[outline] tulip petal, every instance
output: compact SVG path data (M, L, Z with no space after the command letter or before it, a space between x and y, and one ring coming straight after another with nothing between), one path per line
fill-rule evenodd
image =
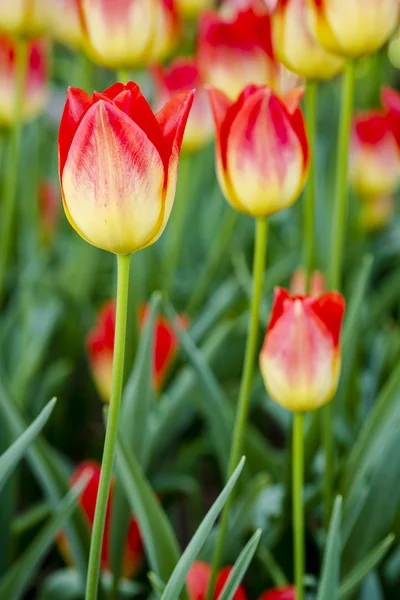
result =
M274 291L273 304L269 323L267 331L271 331L277 321L280 317L282 315L285 301L290 298L289 292L285 289L280 287L276 287Z
M157 225L163 213L165 176L162 161L158 151L145 134L128 116L111 103L100 101L91 107L84 117L74 137L62 176L62 183L67 215L78 232L95 246L120 254L131 253L146 245L158 229Z
M319 317L326 327L332 338L335 349L339 346L341 328L345 310L345 302L343 296L337 292L329 292L315 299L314 303L310 305L314 313Z
M68 88L66 102L61 121L58 140L59 154L59 167L60 177L61 179L71 144L80 123L84 115L92 103L92 98L85 92L78 88Z

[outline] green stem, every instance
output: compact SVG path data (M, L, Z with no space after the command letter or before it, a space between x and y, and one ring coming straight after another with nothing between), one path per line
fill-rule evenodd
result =
M130 256L117 255L118 268L116 322L113 364L112 389L108 415L99 487L97 499L93 526L89 559L88 573L85 600L97 600L100 569L100 563L106 513L112 474L119 415L123 383L126 325L127 317L129 278Z
M228 479L239 461L242 451L244 436L248 417L250 396L256 355L259 326L259 317L266 257L268 230L268 220L260 218L256 222L256 230L253 266L253 285L248 332L242 377L240 388L239 397L227 474ZM223 509L213 559L213 568L206 599L211 600L214 593L216 580L224 549L224 544L228 526L229 514L232 501L228 499Z
M305 192L304 203L304 261L306 277L306 288L308 290L314 265L315 243L315 233L314 229L315 219L315 175L316 171L315 167L316 153L316 129L317 107L317 83L310 80L307 84L305 98L305 107L310 153L309 173Z
M9 136L9 143L6 172L0 234L0 306L3 302L6 273L13 231L13 226L16 204L16 195L18 178L19 158L21 141L22 123L22 114L25 84L28 56L28 43L26 39L21 38L17 40L16 55L16 85L14 103L14 116Z
M126 84L130 79L130 73L128 70L124 69L119 69L117 72L117 81Z
M295 572L296 600L304 600L304 581L305 559L305 529L303 488L304 484L304 440L303 436L304 420L304 413L295 413L293 423L292 465L293 473L292 472L293 494L293 530L294 552Z
M354 96L355 74L355 63L349 60L346 65L342 87L341 111L339 131L337 163L337 172L335 202L333 222L331 261L329 273L329 289L333 290L341 288L343 254L347 213L348 167L348 154ZM325 524L329 524L333 500L333 465L334 453L333 430L333 404L330 403L322 409L322 433L325 459L324 490Z

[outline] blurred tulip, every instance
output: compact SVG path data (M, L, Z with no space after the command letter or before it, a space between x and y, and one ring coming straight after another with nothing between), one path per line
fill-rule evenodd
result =
M40 183L38 192L39 212L41 236L44 243L49 243L53 238L55 234L59 219L61 206L59 185L50 179L45 179Z
M398 0L308 0L313 16L313 26L322 45L330 51L349 57L357 57L374 52L385 44L398 23L400 5Z
M211 576L212 570L211 566L208 564L197 560L192 566L188 574L186 582L190 600L205 600L207 595L207 591ZM213 596L213 600L217 600L231 572L231 567L226 567L218 574L215 591ZM241 584L233 597L233 600L247 600L247 597Z
M344 298L338 292L330 292L316 298L309 296L292 296L284 289L276 288L271 315L263 347L260 356L260 366L266 389L273 400L289 410L302 412L317 408L330 401L337 387L340 371L340 335L345 306Z
M305 295L306 293L306 271L302 268L298 268L293 274L290 283L290 292L292 296ZM326 290L326 281L324 275L319 271L313 271L311 275L310 282L310 296L317 297L323 294Z
M270 590L264 593L258 600L296 600L296 591L294 586L285 586L287 587L282 587Z
M113 354L114 350L115 318L115 301L108 301L100 311L94 328L89 333L86 340L89 359L94 379L103 402L109 402L111 391ZM154 386L156 390L160 390L179 346L178 338L169 322L164 317L160 316L156 320L154 332L153 375ZM140 328L143 328L148 317L148 309L145 305L139 311ZM180 316L180 325L185 328L188 324L184 316Z
M92 528L93 524L100 477L100 464L93 461L85 461L76 468L71 478L71 485L74 486L82 479L86 479L87 481L79 501L80 507L86 518L90 529ZM136 572L140 566L142 558L142 545L139 528L136 520L132 516L129 526L124 548L123 564L122 573L124 577L130 577ZM111 570L110 558L110 526L113 496L113 483L112 481L108 502L106 515L105 530L102 546L101 557L101 566L102 570L107 571ZM70 565L71 561L70 552L65 534L62 532L58 537L58 544L66 562Z
M397 145L387 116L382 111L372 111L358 114L354 120L352 134L350 160L350 179L355 190L362 197L387 195L394 192L398 184L400 172L400 159Z
M167 69L159 66L152 69L152 73L155 86L155 105L157 109L161 108L164 104L178 93L190 89L196 89L193 105L188 119L182 144L182 150L189 152L194 151L204 146L213 138L214 130L212 115L207 95L201 83L197 65L194 59L190 58L176 58Z
M221 3L221 7L220 9L222 14L227 17L231 17L241 11L243 11L249 8L253 8L257 13L265 14L266 13L272 13L276 5L277 0L223 0Z
M20 35L36 36L42 33L47 29L49 22L49 3L54 0L0 0L0 31Z
M303 116L298 106L299 96L295 91L284 97L290 108L266 86L248 86L233 104L222 92L210 88L210 96L217 133L216 158L218 179L226 198L235 209L256 217L265 217L284 209L295 202L303 186L308 172L308 147Z
M381 97L382 103L385 109L386 113L387 120L389 124L391 130L396 140L399 149L400 151L400 93L389 87L382 88Z
M272 46L270 17L266 14L260 16L251 8L235 15L230 19L225 19L215 12L209 12L203 15L199 23L197 56L199 69L203 81L225 92L231 99L235 99L247 84L268 84L274 87L278 74L279 69L274 57Z
M101 93L94 92L93 98L78 88L69 88L59 134L59 169L64 208L69 222L86 241L100 248L119 254L129 254L153 244L161 235L167 223L174 201L180 150L185 127L193 99L193 91L178 95L169 102L155 116L136 83L124 84L118 83Z
M287 68L308 79L330 79L341 71L344 66L344 59L327 51L322 47L313 33L310 26L310 9L307 4L307 0L278 0L277 8L272 16L274 48L278 58Z
M212 9L216 1L212 0L176 0L176 3L178 11L184 18L192 19L197 17L200 13L208 9Z
M25 87L22 102L22 120L27 123L38 116L44 109L48 95L48 50L47 43L42 40L30 40L28 44L28 62L25 81ZM16 39L12 37L1 35L0 40L0 126L8 126L13 123L15 116L15 101L17 84L16 69Z
M100 64L113 69L129 69L161 61L167 56L175 45L178 37L179 21L174 0L77 0L79 4L85 47L92 59Z
M55 40L73 49L81 49L83 42L83 34L79 15L78 0L51 0L50 5L50 31Z
M361 202L361 212L360 216L361 226L366 232L376 232L385 228L392 222L396 211L396 202L394 196L388 195L390 196L382 196L375 198L369 198L368 201Z

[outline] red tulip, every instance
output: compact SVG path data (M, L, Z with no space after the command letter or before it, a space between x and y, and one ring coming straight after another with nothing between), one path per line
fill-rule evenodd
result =
M186 583L189 594L190 600L205 600L212 572L212 569L210 565L204 562L196 561L192 566L188 574ZM227 567L218 574L213 600L217 600L231 572L231 567ZM233 598L233 600L247 600L243 587L240 585Z
M259 86L248 86L234 104L219 90L211 89L210 96L217 133L216 158L218 180L227 199L233 207L240 211L256 217L268 216L289 206L296 200L304 184L308 170L308 146L303 117L298 105L301 94L294 92L281 99L267 87Z
M39 115L43 110L47 101L48 89L48 44L42 40L29 40L28 53L28 64L22 106L22 120L27 123ZM15 121L15 99L17 87L16 70L16 38L4 35L0 35L0 126L9 126Z
M208 143L213 136L214 131L212 115L209 104L208 98L201 81L197 65L195 60L191 58L177 58L170 65L168 69L161 66L155 67L152 71L153 78L155 86L155 104L157 108L161 108L164 104L178 93L188 89L196 89L193 105L188 119L182 144L182 149L189 152L194 151Z
M330 292L316 298L309 296L292 296L284 289L276 288L271 315L260 357L260 367L266 388L272 399L289 410L302 412L320 407L331 399L337 387L340 371L341 356L340 351L340 335L345 306L344 298L338 292Z
M21 35L35 36L44 32L47 28L49 20L49 2L54 0L0 0L0 31L4 31L9 33Z
M50 0L49 11L50 9L50 30L52 37L61 43L74 49L80 49L83 44L83 33L81 25L78 4L78 0Z
M351 145L350 166L350 179L356 191L361 197L378 196L390 194L394 192L398 184L400 172L400 162L397 144L391 128L390 121L382 111L371 111L364 113L358 114L354 120Z
M296 591L294 586L286 586L288 587L283 587L270 590L266 592L261 596L259 600L296 600Z
M45 243L49 242L55 234L59 218L61 205L60 200L60 193L59 186L49 179L45 179L40 183L38 193L40 225L42 237Z
M382 103L385 109L388 123L393 134L395 138L399 149L400 149L400 93L389 87L385 87L382 91L381 96Z
M129 254L153 244L161 235L167 223L174 200L180 150L185 127L193 99L193 92L186 92L175 97L155 115L135 83L125 85L118 83L101 93L94 92L93 98L80 89L69 88L60 127L59 138L59 169L64 208L69 222L86 241L100 248L119 254Z

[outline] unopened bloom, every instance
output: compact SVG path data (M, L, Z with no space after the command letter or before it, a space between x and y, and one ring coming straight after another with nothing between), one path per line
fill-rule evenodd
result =
M50 17L50 32L53 38L59 42L74 49L81 49L83 42L83 35L79 13L78 0L51 0L49 5Z
M54 0L0 0L0 31L21 35L35 36L44 32L47 28L49 20L49 3Z
M96 503L100 478L101 466L97 463L93 461L85 461L78 466L72 475L71 480L71 485L73 486L79 483L82 479L86 479L86 483L79 500L79 505L87 520L90 530L93 526ZM133 517L131 517L124 547L123 562L122 572L124 577L129 577L137 571L140 565L142 558L142 545L140 533L137 522ZM111 559L110 552L111 538L110 540L113 494L113 481L112 483L108 500L104 533L102 544L101 557L101 569L107 571L111 570ZM70 564L71 560L70 552L65 534L62 532L58 537L58 541L60 549L66 561Z
M307 293L306 286L306 271L302 268L298 268L293 274L290 281L290 291L291 295L304 295ZM315 270L311 274L309 286L310 294L312 296L317 297L323 294L326 290L326 281L324 275L320 271Z
M361 203L360 223L363 229L368 232L376 232L381 230L388 226L392 222L396 212L396 198L392 195L369 198Z
M398 184L400 173L400 161L398 149L387 115L380 111L370 111L357 115L354 121L351 141L350 164L350 179L355 190L362 197L387 195L394 192Z
M296 200L304 184L308 170L308 147L303 116L298 106L299 95L292 92L285 98L290 108L266 86L248 86L233 104L221 91L210 89L210 96L217 133L216 158L218 179L226 198L233 207L242 212L257 217L265 217L287 208Z
M46 179L40 182L38 193L39 211L39 217L40 231L43 242L47 243L51 241L55 234L59 219L61 206L60 199L60 192L59 187L55 182L50 179Z
M272 47L270 18L268 14L260 15L250 8L236 14L231 19L225 19L216 12L205 13L200 20L199 26L197 56L199 68L203 81L223 91L234 100L247 84L268 84L274 87L278 74L278 66L275 59Z
M94 61L112 69L133 68L163 60L172 49L177 41L179 26L178 14L173 0L78 0L84 37L85 48Z
M59 134L59 169L64 208L69 222L84 239L95 246L119 254L129 254L153 244L161 235L167 223L174 200L180 150L185 127L193 98L193 92L182 93L171 100L155 116L136 83L125 84L117 83L101 93L95 92L92 97L78 88L69 88Z
M48 97L48 47L46 41L33 39L28 42L28 62L25 81L25 87L22 99L22 112L21 117L24 122L29 122L43 111ZM9 126L15 121L15 99L17 91L16 39L10 36L0 35L0 126Z
M285 587L275 588L263 593L259 600L296 600L296 591L294 586L287 586Z
M344 66L344 59L324 49L318 41L312 30L310 23L310 9L306 0L278 0L277 8L272 16L274 48L279 60L289 69L308 79L330 79L341 71Z
M384 45L397 25L400 6L398 0L308 0L313 16L313 25L320 42L324 47L333 52L350 57L357 57L374 52Z
M198 149L205 145L212 139L214 132L213 120L207 94L202 84L196 61L192 58L176 58L167 69L159 66L152 69L152 73L155 86L155 104L156 108L161 108L164 104L178 93L190 89L196 89L193 105L188 119L182 144L182 150L190 152Z
M197 561L193 563L188 574L186 582L190 600L205 600L207 595L208 586L211 578L212 570L211 566L205 562ZM213 599L213 600L217 600L231 572L231 567L226 567L220 571L217 577ZM233 600L247 600L247 597L241 584L233 596Z
M182 14L182 16L189 19L197 17L199 14L205 10L213 8L215 1L213 0L176 0L177 7L178 11Z
M309 296L292 296L284 289L276 288L271 315L260 357L260 366L266 389L273 400L289 410L302 412L320 407L331 399L337 387L340 371L340 336L345 304L343 297L338 292L330 292L316 298Z

